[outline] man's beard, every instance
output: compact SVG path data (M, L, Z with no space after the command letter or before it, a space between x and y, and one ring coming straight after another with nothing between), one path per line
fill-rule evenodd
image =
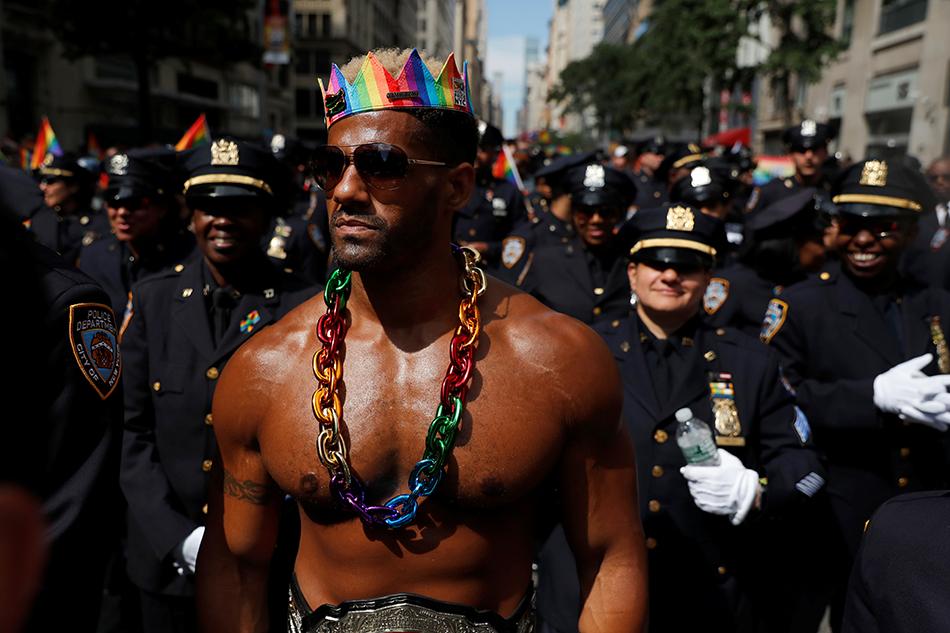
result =
M356 272L369 272L401 264L403 256L412 257L426 248L433 238L434 216L428 209L416 220L394 228L379 216L348 212L341 208L338 220L331 222L330 230L332 247L331 254L332 265ZM339 236L336 229L338 221L342 221L347 218L351 218L376 229L367 237L360 238Z

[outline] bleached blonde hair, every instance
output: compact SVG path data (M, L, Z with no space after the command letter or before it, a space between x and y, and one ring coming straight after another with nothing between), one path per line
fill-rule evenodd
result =
M393 77L397 77L402 70L413 49L382 48L371 51L381 64ZM361 55L352 58L344 65L340 69L346 80L351 83L355 80L365 60L366 55ZM424 51L419 51L420 56L432 75L437 77L445 61L434 58Z

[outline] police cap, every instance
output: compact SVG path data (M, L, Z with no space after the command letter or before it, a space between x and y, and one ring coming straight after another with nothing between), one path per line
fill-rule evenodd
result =
M479 121L478 127L479 133L479 147L487 149L496 149L501 147L504 142L504 138L500 129L493 125L484 121Z
M182 158L185 177L183 191L188 201L203 198L218 198L254 197L273 202L286 193L286 172L270 151L249 143L228 138L218 138L208 145L200 146L185 153Z
M48 153L35 173L41 178L85 179L91 178L92 174L81 165L77 156L71 153L65 153L59 156Z
M662 182L666 181L670 173L674 170L688 168L701 161L705 158L701 148L697 144L691 143L679 143L668 150L655 174L656 179Z
M651 153L663 155L667 153L667 143L665 138L661 135L657 135L652 137L642 140L637 143L637 153L640 154Z
M567 172L572 168L581 165L592 163L596 160L596 152L584 152L561 156L554 158L546 165L538 170L534 175L535 179L544 178L547 183L552 186L556 186L560 184Z
M702 213L693 206L677 203L666 203L660 208L639 210L629 223L629 239L633 242L628 255L632 261L658 265L698 266L707 269L713 268L717 251L714 245L720 243L724 229L720 220Z
M572 167L565 176L565 187L572 197L572 206L609 207L618 207L625 210L632 202L636 195L636 186L628 174L614 168L596 163Z
M134 150L127 153L118 153L104 161L104 168L109 180L105 192L107 202L142 196L169 196L173 194L175 185L173 173L169 166L169 157L174 155L174 151L167 149L158 149L154 150Z
M717 164L712 164L706 161L692 163L688 173L674 184L671 190L670 198L671 202L679 202L699 206L721 202L727 197L730 189L728 169L717 169Z
M802 227L807 233L818 233L827 226L827 218L823 219L820 209L821 202L815 196L817 189L809 187L799 190L770 204L770 205L747 216L744 227L756 241L778 237L787 237L801 234Z
M792 151L801 151L825 147L834 136L832 129L827 125L807 118L799 124L786 129L783 134L783 142Z
M833 201L837 206L839 213L864 216L864 217L905 215L916 216L923 208L928 195L927 183L920 172L913 170L903 161L873 160L864 160L851 166L842 173L836 183L833 194Z

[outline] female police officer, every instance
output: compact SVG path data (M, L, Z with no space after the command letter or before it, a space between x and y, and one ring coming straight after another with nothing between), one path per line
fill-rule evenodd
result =
M668 204L659 209L639 211L632 221L633 240L627 274L637 301L635 310L606 337L620 368L625 389L624 417L636 444L643 521L650 561L650 631L745 631L790 609L795 599L767 572L776 562L761 545L774 536L776 517L806 503L823 486L824 474L810 443L810 428L780 381L777 356L752 338L730 330L709 328L701 318L703 293L709 281L723 224L686 205ZM569 615L577 594L554 575L566 555L556 532L541 556L538 610L551 630L571 631ZM676 411L685 408L712 427L719 458L718 466L687 465L676 440ZM786 607L769 604L780 595Z

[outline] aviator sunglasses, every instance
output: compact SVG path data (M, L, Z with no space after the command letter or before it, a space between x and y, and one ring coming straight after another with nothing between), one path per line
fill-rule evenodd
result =
M313 175L325 190L332 190L340 181L349 164L353 164L363 181L371 188L383 190L390 190L398 188L407 175L410 165L449 166L444 162L410 158L401 147L385 143L368 143L357 145L327 145L319 147L314 151L310 165ZM342 148L354 148L351 154L346 154Z

